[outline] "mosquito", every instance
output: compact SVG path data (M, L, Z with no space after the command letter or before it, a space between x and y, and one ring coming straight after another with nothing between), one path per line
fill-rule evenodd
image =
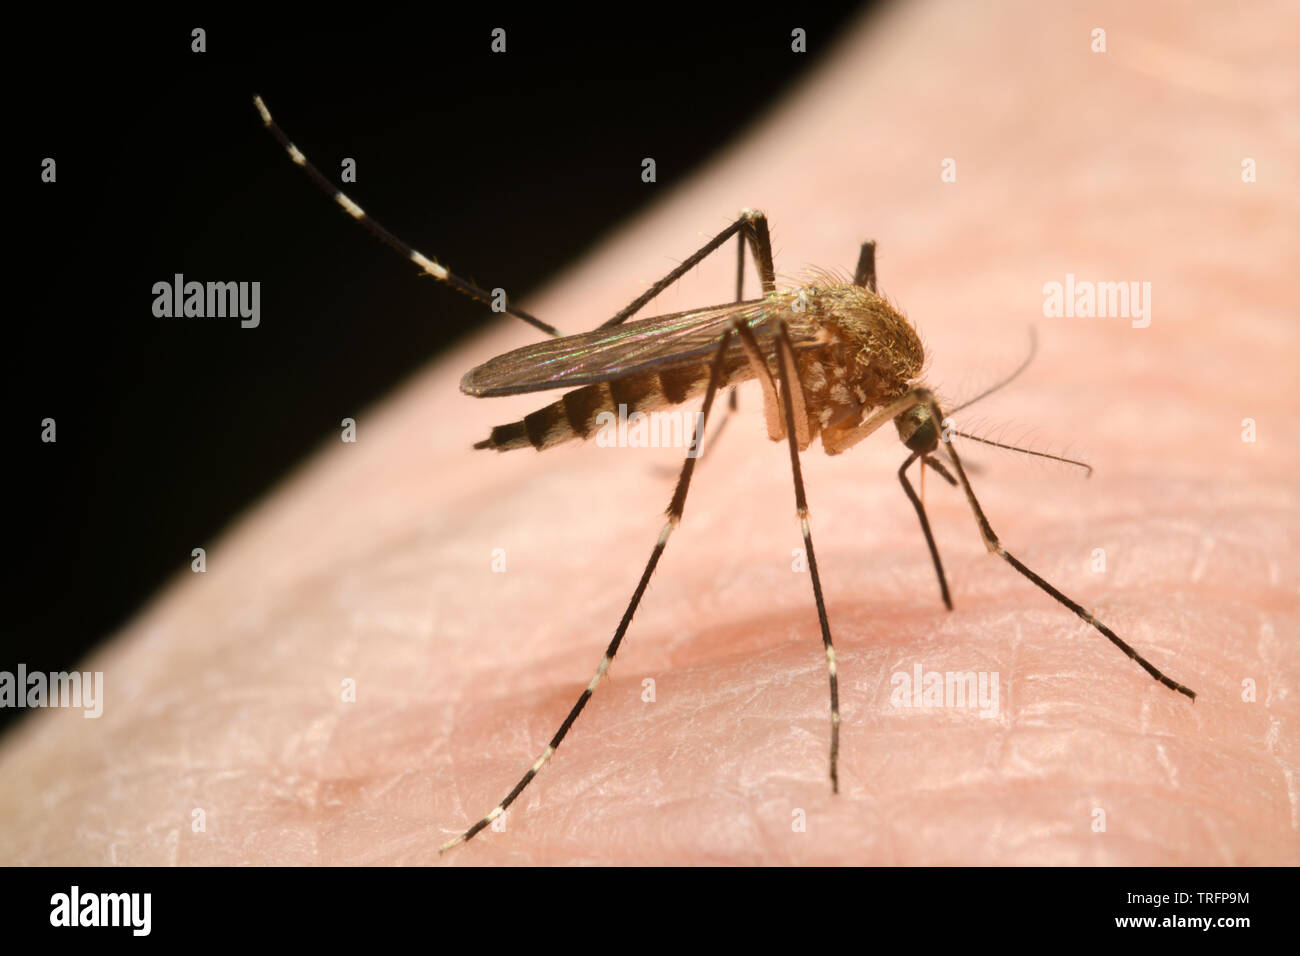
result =
M531 447L540 450L595 434L598 414L618 410L650 412L702 397L702 409L659 535L627 606L593 676L540 756L498 805L438 850L441 854L473 838L504 813L554 755L613 662L671 536L681 522L704 431L720 390L729 389L729 410L735 407L735 386L755 379L761 387L767 436L788 446L796 513L803 540L829 680L830 718L829 770L832 792L838 793L839 703L836 656L814 548L800 456L818 437L826 454L841 455L891 421L908 453L897 474L916 514L936 572L943 602L951 610L951 596L926 511L907 475L910 466L928 467L963 492L986 549L1098 631L1162 685L1193 700L1196 692L1166 675L1092 614L1005 549L980 505L952 439L961 437L1086 468L1082 462L991 441L957 430L920 377L925 353L914 327L877 290L874 241L863 242L851 282L826 272L812 272L799 288L777 289L768 221L762 212L745 208L735 220L619 312L590 332L568 335L507 302L503 311L551 335L550 339L507 352L467 372L460 382L461 391L480 398L570 388L560 399L512 423L497 426L474 448L504 451ZM732 238L737 238L736 299L730 303L645 318L633 318L645 305ZM263 100L253 100L265 126L300 167L352 217L428 275L485 304L494 304L492 295L406 244L365 212L315 168L274 121ZM761 296L743 298L747 248L759 276ZM957 412L1015 379L1034 356L1030 355L1010 377L951 410ZM952 470L935 457L941 446Z

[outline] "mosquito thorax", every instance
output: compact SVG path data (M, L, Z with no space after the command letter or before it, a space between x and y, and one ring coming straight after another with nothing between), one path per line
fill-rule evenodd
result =
M824 282L807 290L814 320L827 337L827 345L804 362L804 387L809 396L809 412L816 417L822 428L867 409L879 407L904 395L921 371L924 355L920 340L909 321L883 297L864 288L837 282Z

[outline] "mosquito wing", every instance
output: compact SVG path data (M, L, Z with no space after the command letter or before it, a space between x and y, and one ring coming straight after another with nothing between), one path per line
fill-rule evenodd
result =
M797 350L823 345L823 337L805 315L790 308L790 296L779 296L629 321L617 326L535 343L503 354L467 372L459 385L466 394L482 397L522 393L597 383L643 371L694 365L711 360L734 319L740 319L752 328L761 343L775 332L777 319L786 320L792 343ZM728 345L728 356L744 357L743 347L737 338Z

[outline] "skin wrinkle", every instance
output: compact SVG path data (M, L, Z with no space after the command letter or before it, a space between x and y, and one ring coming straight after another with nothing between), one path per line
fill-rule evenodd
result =
M1258 8L1257 31L1225 31L1214 6L1102 4L1081 12L1021 2L985 9L950 1L894 6L847 37L841 55L727 152L524 307L570 331L595 326L748 204L765 209L779 238L777 270L850 269L863 238L878 239L880 288L923 332L928 380L941 396L1019 361L1028 323L1038 326L1039 357L1015 384L975 408L979 417L1038 427L1048 450L1086 444L1097 473L1088 482L993 449L970 479L1004 545L1200 695L1195 704L1159 686L1113 646L986 551L960 492L929 475L925 496L956 607L945 613L923 541L894 473L906 453L889 428L834 460L811 447L803 464L841 684L840 796L828 787L825 667L807 575L789 570L799 538L785 446L766 441L758 391L748 388L722 442L699 467L686 510L610 674L548 766L509 811L505 833L483 832L445 863L1296 864L1300 859L1295 769L1299 615L1294 601L1296 348L1291 302L1297 151L1282 135L1295 104L1279 93L1300 32L1293 7ZM468 450L491 427L539 407L538 397L474 401L455 390L465 369L537 337L519 322L469 343L367 414L364 442L322 453L215 545L209 573L166 590L86 666L124 688L97 723L55 710L33 715L0 745L0 863L434 863L437 845L493 807L537 757L593 671L659 530L679 452L573 447L493 454ZM1150 329L1118 319L1043 319L1041 285L1069 273L1100 280L1152 280L1154 308ZM926 670L998 670L1001 715L892 709L890 676L920 661ZM730 246L653 305L660 312L726 299L735 258ZM1210 96L1175 78L1182 64L1209 60L1233 85ZM338 718L320 747L284 747L330 715ZM1260 160L1261 182L1241 185L1237 165L1244 151ZM1087 51L1094 24L1105 23L1115 54ZM1159 64L1134 61L1135 40L1159 45ZM955 156L959 182L939 183L939 161ZM493 547L507 549L508 573L487 571ZM341 679L357 680L357 704L338 703ZM1239 442L1245 416L1259 421L1258 443ZM206 809L208 832L190 832L191 808ZM1242 679L1258 682L1259 703L1241 702ZM1094 547L1106 549L1106 574L1088 570ZM656 679L656 703L642 703L642 678ZM807 833L791 832L793 809L806 812ZM1106 833L1091 832L1094 808L1106 811ZM1209 537L1202 580L1191 579Z

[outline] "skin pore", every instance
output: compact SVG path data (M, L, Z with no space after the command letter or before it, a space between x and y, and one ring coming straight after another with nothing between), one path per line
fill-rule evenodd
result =
M1296 144L1283 135L1294 113L1295 7L1258 5L1249 24L1214 6L1104 4L1083 9L939 1L891 7L845 36L837 56L725 153L524 306L570 333L597 325L748 205L768 213L779 274L794 278L806 264L851 271L861 240L877 238L880 288L917 326L927 351L926 381L951 405L1017 365L1033 323L1039 356L1019 380L962 415L960 425L1008 441L1032 424L1036 449L1085 451L1096 474L960 445L985 512L1007 548L1198 695L1195 703L1160 686L1097 633L986 551L962 494L929 474L924 495L956 605L945 612L917 520L894 475L907 453L890 427L838 458L811 447L802 462L841 683L840 795L830 794L826 670L807 572L795 570L800 539L786 447L767 441L758 390L746 386L725 436L697 469L685 511L611 672L555 756L504 819L443 859L447 863L1293 864L1298 861L1295 449ZM208 574L179 579L90 660L110 694L99 721L57 709L35 715L0 742L0 862L69 864L436 863L437 847L492 808L539 755L595 668L658 535L681 450L571 446L497 454L469 448L490 430L558 396L473 400L456 390L463 371L539 335L515 321L446 356L359 419L360 442L330 445L210 548ZM1044 285L1077 280L1151 282L1151 319L1043 316ZM895 706L896 677L922 671L998 674L997 710ZM642 314L726 300L734 261L730 245ZM1242 183L1241 160L1257 159L1259 181ZM1091 52L1096 26L1107 29L1108 52ZM956 182L940 180L944 159L955 160Z

